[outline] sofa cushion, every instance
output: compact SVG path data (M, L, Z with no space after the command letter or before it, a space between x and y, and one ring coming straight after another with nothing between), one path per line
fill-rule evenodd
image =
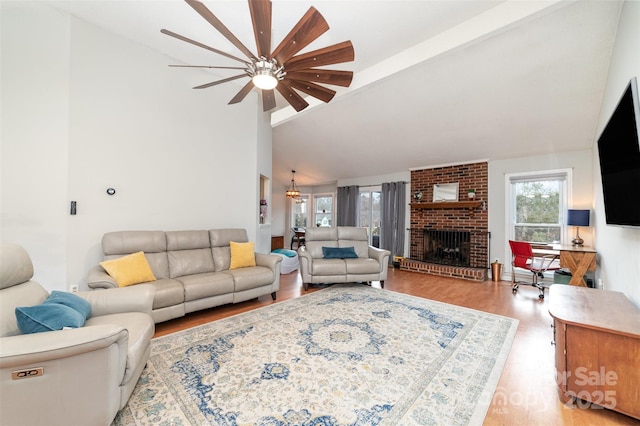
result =
M314 259L311 273L314 275L326 276L337 275L346 275L346 264L344 259Z
M139 283L155 281L156 279L142 251L134 253L114 259L101 262L99 263L105 270L116 282L119 287L124 287Z
M79 312L73 309L68 306L56 303L43 304L27 307L15 307L15 313L19 329L23 334L27 334L60 330L66 327L77 328L84 326L85 322L85 317Z
M368 250L369 244L367 232L365 228L355 227L341 227L343 226L337 228L338 234L338 247L354 247L354 248L359 258L368 258Z
M354 247L322 247L323 253L323 259L348 259L359 258L355 251Z
M275 278L272 270L268 268L259 266L235 269L223 272L232 276L235 283L235 291L237 292L251 289L271 284Z
M188 275L212 272L215 270L215 266L210 248L202 248L198 249L172 251L168 252L170 276L172 278L180 277Z
M347 274L373 274L381 272L381 267L377 260L369 258L360 258L356 259L345 259Z
M182 283L173 279L161 279L154 282L155 292L153 302L153 310L181 304L184 303L184 288Z
M140 251L143 251L156 279L169 277L165 231L117 231L104 234L102 241L102 248L105 260L109 260Z
M248 242L242 243L231 241L230 244L230 256L231 256L229 269L235 269L247 267L251 267L256 266L255 260L254 243L252 242Z
M245 229L215 229L209 230L210 241L212 253L214 260L216 272L229 270L231 261L230 244L231 241L240 242L248 242L248 238Z
M72 293L59 291L54 290L44 303L47 304L55 303L67 306L79 312L86 319L90 318L91 314L91 305L88 301L77 295Z
M317 259L323 259L323 247L338 247L338 242L334 240L335 241L324 240L326 241L309 241L305 243L305 247L304 249L312 258Z
M211 272L207 273L197 274L180 277L179 279L182 283L184 287L185 302L196 300L219 295L232 293L234 289L234 283L232 278L227 274L220 272Z
M166 231L167 251L185 250L210 248L209 233L205 230L189 230L185 231Z
M121 255L128 254L139 251L143 251L147 253L157 253L166 251L166 240L164 231L117 231L104 234L102 241L102 249L105 256L114 255Z
M27 282L7 288L2 289L0 300L0 337L12 336L21 334L15 313L15 308L19 306L32 306L43 303L49 295L47 291L38 283L34 281L27 281ZM0 265L4 270L6 266Z
M305 236L305 242L314 241L334 241L338 240L338 228L334 227L312 227L306 229Z

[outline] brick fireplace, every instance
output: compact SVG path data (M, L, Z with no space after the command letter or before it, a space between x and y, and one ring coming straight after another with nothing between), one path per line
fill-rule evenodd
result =
M422 200L412 199L410 209L410 256L401 263L402 269L444 276L448 276L480 281L486 280L489 264L488 202L488 163L482 162L411 171L411 194L422 192ZM434 184L458 183L458 201L432 202ZM475 197L471 200L467 194L470 188L475 189Z

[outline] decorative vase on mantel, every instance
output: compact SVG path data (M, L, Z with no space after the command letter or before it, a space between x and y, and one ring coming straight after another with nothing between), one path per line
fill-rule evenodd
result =
M468 194L469 201L470 200L474 200L475 198L475 189L469 189Z

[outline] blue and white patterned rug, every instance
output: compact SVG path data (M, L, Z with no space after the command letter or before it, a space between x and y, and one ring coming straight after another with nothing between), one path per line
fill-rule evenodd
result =
M115 425L348 425L455 425L482 424L516 332L518 320L361 285L337 285L320 291L153 340L150 360L128 404L114 420Z

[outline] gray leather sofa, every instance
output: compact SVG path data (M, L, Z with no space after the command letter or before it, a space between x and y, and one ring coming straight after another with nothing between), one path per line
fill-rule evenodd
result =
M32 280L34 271L30 257L20 245L3 244L0 249L0 425L109 425L119 410L125 406L145 366L150 354L150 343L155 331L154 323L150 315L154 290L153 286L145 285L100 292L87 291L75 293L89 302L92 310L83 327L21 335L15 311L17 307L42 307L49 294L40 284Z
M156 288L153 304L152 318L157 323L183 316L187 313L231 303L237 303L270 294L274 301L280 284L280 265L282 258L276 255L255 253L256 266L236 269L230 269L230 242L248 242L246 229L213 229L211 230L163 231L123 231L107 233L102 237L102 249L106 260L113 259L137 252L143 251L153 273L157 280L150 283ZM101 289L118 287L115 280L99 264L88 272L88 286L93 289Z
M368 244L367 232L365 228L351 227L318 227L306 229L305 246L298 248L300 267L304 289L308 290L308 285L314 283L339 283L380 281L382 288L387 276L390 251L376 248ZM325 258L323 251L325 247L332 248L344 248L353 247L358 258Z

